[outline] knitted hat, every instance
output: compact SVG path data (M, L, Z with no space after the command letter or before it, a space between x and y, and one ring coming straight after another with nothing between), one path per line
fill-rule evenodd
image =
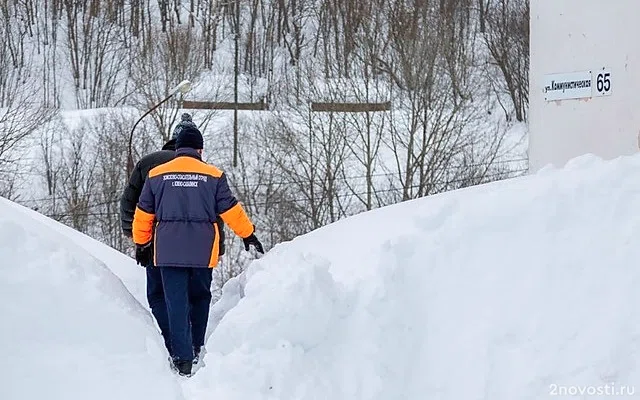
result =
M188 126L181 130L177 137L176 142L176 149L185 148L199 149L203 149L203 137L201 133L197 128Z
M181 117L181 120L175 128L173 132L172 138L176 140L179 134L184 128L189 127L196 128L197 130L197 126L192 120L192 119L191 115L187 113L183 113Z

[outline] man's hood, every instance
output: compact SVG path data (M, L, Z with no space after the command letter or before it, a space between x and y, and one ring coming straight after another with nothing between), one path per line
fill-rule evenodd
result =
M177 139L173 138L172 139L165 143L163 147L162 146L162 150L168 150L175 151L176 149L176 140Z

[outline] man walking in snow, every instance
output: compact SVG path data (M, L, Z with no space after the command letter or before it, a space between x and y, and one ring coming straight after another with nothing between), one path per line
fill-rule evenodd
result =
M218 214L244 242L246 251L253 245L258 252L263 253L262 245L255 235L255 228L242 207L230 190L225 174L217 168L202 161L203 137L196 127L185 127L178 135L176 142L176 158L150 170L143 187L133 220L133 237L138 252L152 255L155 265L160 269L168 313L170 340L174 366L181 375L190 375L194 358L199 354L206 330L211 294L212 269L218 264L219 227L216 221Z
M174 131L171 139L158 151L149 154L140 159L134 169L120 200L120 214L123 233L128 237L132 238L132 226L135 210L147 176L150 170L175 158L176 154L175 147L177 137L181 130L187 127L197 128L190 114L184 113ZM170 343L168 314L165 299L160 268L154 268L151 248L136 250L136 260L139 265L146 267L147 299L153 315L157 322L160 329L168 352L172 356L172 351ZM225 251L224 242L224 227L222 219L218 217L218 225L220 229L219 255L223 255Z

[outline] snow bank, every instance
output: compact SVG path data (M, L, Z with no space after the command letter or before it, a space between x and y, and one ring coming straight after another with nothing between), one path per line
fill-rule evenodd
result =
M640 271L636 265L640 255L640 188L639 184L640 156L623 158L605 163L589 155L573 161L563 170L546 170L537 175L450 192L357 215L280 245L252 264L245 276L231 281L213 311L204 368L183 385L186 398L255 399L506 399L571 398L562 394L609 394L608 398L630 398L613 394L640 393L640 372L637 361L640 356Z
M66 225L60 223L37 212L0 198L0 208L14 214L19 218L28 220L32 224L54 233L58 240L63 241L75 249L89 253L106 265L124 284L127 289L139 303L147 306L145 272L136 263L134 259Z
M150 314L131 295L120 280L96 256L118 266L125 257L78 234L70 234L69 229L31 211L0 198L0 321L0 352L2 359L0 370L0 399L58 399L62 400L89 399L182 399L181 390L169 369L163 345ZM129 260L126 265L134 270L144 280L144 273ZM84 248L77 243L84 242Z

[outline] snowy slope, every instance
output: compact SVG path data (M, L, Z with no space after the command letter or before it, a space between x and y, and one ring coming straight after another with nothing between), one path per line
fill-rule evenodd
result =
M605 162L585 155L561 170L546 169L533 176L456 191L392 206L349 218L278 246L251 266L245 275L228 283L220 303L213 309L204 367L183 385L186 399L381 399L507 399L586 398L565 396L582 392L594 398L631 398L612 394L640 393L640 371L637 361L640 357L640 269L640 213L639 156Z
M38 215L31 211L0 198L0 319L1 323L0 336L0 399L14 400L31 399L71 400L98 399L183 399L180 386L169 370L163 344L150 315L107 266L127 266L137 273L144 284L144 273L130 259L81 235L70 232L68 228Z
M143 269L137 265L134 259L84 234L28 208L23 207L0 198L0 207L10 213L14 213L20 218L26 218L30 224L46 227L47 230L54 232L57 239L65 242L81 251L87 252L95 257L107 266L113 273L117 275L136 300L147 307L145 273Z

